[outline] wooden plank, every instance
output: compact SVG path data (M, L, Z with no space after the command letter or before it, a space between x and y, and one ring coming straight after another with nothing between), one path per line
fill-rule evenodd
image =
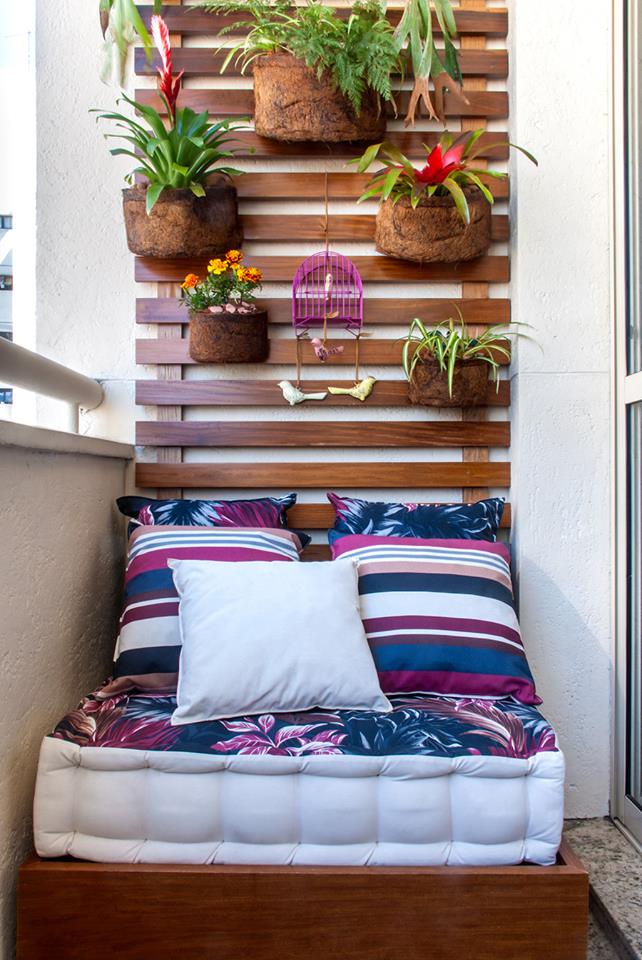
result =
M229 89L216 88L196 89L188 88L181 91L181 106L190 108L197 112L206 111L213 116L230 117L252 117L254 113L254 94L252 90L239 88ZM451 118L457 117L478 118L499 120L508 118L508 94L502 91L491 91L472 92L466 91L466 102L447 94L445 98L445 114ZM135 101L141 105L153 107L161 113L166 112L166 104L160 98L155 89L140 88L135 90ZM410 91L400 91L396 97L396 114L394 104L387 102L382 106L389 118L406 115L410 95Z
M325 220L322 214L277 215L243 214L242 219L245 241L287 241L295 239L305 241L325 241ZM375 215L333 215L328 218L329 235L334 243L344 241L351 242L374 242ZM491 219L491 239L496 242L506 242L509 238L509 221L507 215L493 215Z
M296 172L253 172L249 175L237 177L235 181L239 195L242 200L271 200L276 199L323 200L325 192L325 177L324 173ZM327 174L328 184L328 195L330 200L339 199L355 200L363 193L370 178L367 174L362 175L354 173L332 173ZM496 200L508 199L509 193L509 178L502 180L493 180L491 186ZM349 156L356 156L357 152L353 146ZM420 134L423 139L426 134Z
M214 36L222 29L233 25L243 18L236 14L214 15L196 7L186 7L181 10L163 6L162 13L170 31L191 35L201 34ZM459 35L474 34L483 34L489 37L506 37L508 30L508 14L505 8L496 8L480 13L454 9ZM143 5L139 9L144 20L149 24L154 8L150 5ZM397 9L389 9L388 16L390 22L395 25L399 23L401 12ZM433 23L436 34L440 33L438 21L433 16ZM345 9L339 13L345 17L349 13Z
M136 443L141 445L164 446L234 448L353 448L436 448L470 446L508 447L510 443L510 423L501 421L494 421L481 424L445 421L382 421L378 423L353 421L314 422L224 421L200 421L168 422L140 421L136 423Z
M373 325L407 325L412 317L418 316L427 323L437 324L454 313L454 302L461 309L468 323L475 325L504 324L510 322L511 308L509 299L474 299L458 300L438 298L379 299L373 298L364 301L364 319L366 327ZM136 302L136 323L143 324L189 323L189 313L179 302L177 298L138 298ZM292 325L291 298L268 298L260 298L261 305L268 309L270 324Z
M188 354L188 340L147 338L136 340L136 363L141 364L178 364L183 365L195 363ZM362 364L401 366L401 344L399 340L371 340L363 339L360 344L360 359ZM270 353L265 363L272 365L296 364L296 341L292 339L271 339L270 344ZM355 339L343 340L333 339L331 344L345 347L343 353L330 357L322 366L355 366ZM320 366L322 362L317 359L310 341L302 340L300 345L302 365ZM507 365L509 361L503 356L496 356L500 364ZM502 341L503 346L510 347L508 341Z
M136 404L141 405L166 405L179 404L187 406L284 407L288 405L275 381L263 380L197 380L166 382L151 380L137 380L136 385ZM392 381L378 380L367 402L369 407L404 407L411 406L406 382L402 380ZM489 384L486 402L488 406L505 407L510 406L510 381L501 380L497 391L494 384ZM349 389L354 381L326 380L304 380L301 388L306 392L324 391L330 385ZM361 402L351 397L328 395L323 402L324 406L338 407L358 406Z
M349 462L311 463L307 462L285 463L199 463L159 464L139 462L136 466L136 485L142 487L220 488L249 489L255 488L278 489L328 488L339 487L374 489L415 488L424 489L480 487L494 486L502 488L510 486L510 463L493 461L485 464L436 462L375 462L359 463Z
M197 76L219 76L222 65L227 55L226 51L215 50L215 41L211 47L201 47L173 49L173 65L176 72L183 71L186 77ZM508 51L501 49L490 50L468 50L462 52L459 58L463 76L483 76L490 79L505 79L508 74ZM140 47L135 50L135 73L140 76L156 76L160 60L157 54L151 62L147 60L144 50ZM226 70L225 76L240 76L242 67L233 60Z
M328 503L314 503L312 504L298 504L288 510L288 523L290 527L306 530L327 530L333 526L335 517L334 508ZM512 513L510 504L505 504L500 528L507 529L511 526Z
M423 282L428 283L461 283L467 281L482 281L498 283L507 283L510 277L508 256L485 256L472 261L449 264L432 263L428 264L413 263L381 256L356 256L352 258L365 282L386 282L393 281L403 283ZM182 281L188 272L204 273L208 260L157 259L136 257L135 262L135 279L140 282L173 282ZM301 256L262 256L253 259L253 265L261 268L265 282L291 282L295 272L301 262Z

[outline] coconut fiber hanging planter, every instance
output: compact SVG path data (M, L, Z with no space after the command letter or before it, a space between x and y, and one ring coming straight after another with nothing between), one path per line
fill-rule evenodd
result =
M326 142L371 141L382 139L386 126L385 116L377 95L369 87L364 94L359 115L344 95L337 89L328 75L324 74L321 78L301 60L286 52L279 52L257 58L253 65L255 106L255 130L260 136L281 141L322 141Z
M123 205L128 245L131 252L137 255L161 258L201 258L207 256L222 256L227 249L240 247L243 237L238 211L237 190L228 177L220 176L205 188L205 196L197 197L188 189L164 189L149 215L146 211L146 190L142 187L123 189Z
M414 210L408 197L400 197L394 204L392 200L385 200L381 205L376 217L375 240L377 249L391 257L424 263L433 262L446 263L471 260L483 255L488 251L491 240L491 206L478 188L473 186L463 188L470 213L470 223L466 224L461 217L451 196L441 196L423 197Z
M229 306L225 308L213 308L196 312L190 312L189 355L194 361L206 363L243 363L262 362L267 359L269 351L267 311L258 308L234 309Z
M417 362L408 385L408 395L412 404L436 407L473 407L485 405L489 378L489 364L482 360L461 360L457 362L454 372L451 397L449 392L447 372L441 369L437 361L429 358Z

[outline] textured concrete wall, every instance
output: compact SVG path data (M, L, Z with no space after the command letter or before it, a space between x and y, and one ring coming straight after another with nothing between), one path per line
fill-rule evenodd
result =
M514 372L513 495L516 511L515 551L520 590L521 620L548 716L556 726L568 760L567 813L571 816L599 816L607 813L611 762L611 586L612 512L610 252L609 248L610 4L602 0L540 0L535 4L519 1L512 4L513 139L536 152L541 163L536 177L526 176L523 162L515 162L514 245L512 266L515 319L532 324L537 345L521 342Z
M13 956L16 867L32 848L31 812L38 751L42 737L63 714L108 674L113 650L123 555L122 528L115 515L113 500L125 490L125 464L124 460L74 454L57 454L0 446L0 525L3 547L0 564L0 770L0 956L5 960Z

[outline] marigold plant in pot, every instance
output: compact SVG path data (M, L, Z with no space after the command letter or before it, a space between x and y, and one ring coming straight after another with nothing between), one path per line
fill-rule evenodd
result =
M244 121L227 119L214 123L209 122L207 112L197 114L189 108L177 106L182 74L174 75L167 27L161 17L152 17L152 35L163 62L159 70L158 90L168 115L166 121L155 108L139 104L123 93L118 103L125 102L140 115L140 120L115 112L97 112L99 120L113 121L118 131L105 136L125 141L126 146L111 149L112 155L131 157L137 164L125 180L132 185L137 174L146 182L123 189L123 205L129 250L138 255L165 258L221 255L226 250L241 245L242 234L236 189L230 177L241 172L220 163L234 154L232 134Z
M189 273L182 284L182 303L188 308L190 317L189 352L192 359L198 362L218 363L261 362L267 359L269 349L267 312L255 302L255 292L261 288L262 275L260 269L243 266L243 254L237 250L228 250L224 259L214 258L207 265L207 276L203 279Z
M481 129L461 134L456 140L447 131L433 149L426 147L428 154L425 166L417 170L409 159L393 144L387 141L368 148L361 158L352 161L361 173L366 172L375 159L380 159L384 166L373 177L359 202L375 197L381 200L376 220L375 243L380 251L396 258L420 262L451 262L472 260L486 253L491 242L491 209L494 199L491 188L481 179L505 179L506 173L475 166L481 150L478 141L485 131ZM509 143L521 152L537 165L536 159L522 148Z
M510 359L510 351L505 342L511 331L499 325L487 328L477 336L472 336L467 329L459 310L459 322L456 326L454 319L431 329L427 328L420 319L413 319L407 336L404 341L402 358L404 372L409 384L409 398L411 403L439 407L472 407L486 405L489 375L499 388L499 372L501 359Z
M399 47L392 27L385 16L385 4L380 0L356 0L347 18L318 0L309 0L299 7L288 0L204 0L202 6L214 13L240 13L250 17L227 28L221 34L248 31L243 40L229 49L222 70L234 59L241 63L243 72L251 66L254 78L255 110L255 129L259 135L281 141L373 141L383 136L386 124L382 101L392 100L391 75L399 66Z

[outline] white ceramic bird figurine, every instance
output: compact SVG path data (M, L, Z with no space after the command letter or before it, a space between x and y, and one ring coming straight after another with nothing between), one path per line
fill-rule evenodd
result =
M329 392L334 395L349 395L362 402L365 401L370 394L376 382L376 377L368 376L351 388L328 387Z
M325 392L319 393L305 393L295 386L290 381L284 380L277 383L282 392L284 398L289 404L293 406L308 400L315 400L320 401L325 399L327 395Z
M312 338L310 342L318 359L322 362L325 362L328 358L344 353L344 345L338 345L327 347L320 338Z

